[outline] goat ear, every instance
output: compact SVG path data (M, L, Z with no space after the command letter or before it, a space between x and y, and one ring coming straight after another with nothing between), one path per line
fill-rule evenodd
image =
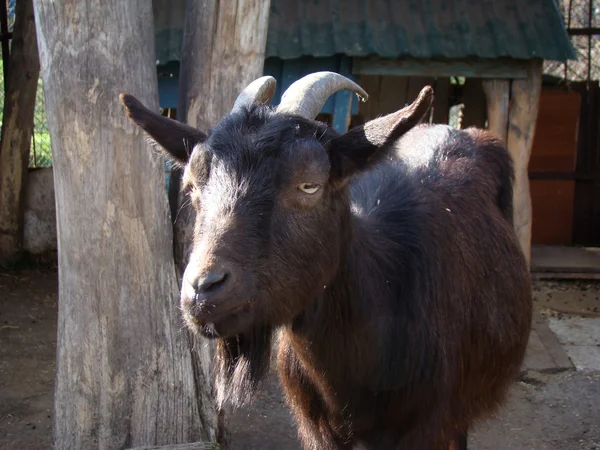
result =
M206 138L205 134L181 122L169 118L149 110L141 102L131 95L124 93L120 95L120 100L126 110L127 115L133 122L144 130L152 139L157 144L164 150L173 162L181 166L186 165L193 147L197 144L203 142Z
M374 164L385 156L388 150L393 146L397 139L422 121L430 111L433 101L433 90L430 86L426 86L421 91L418 97L413 103L394 113L372 120L333 139L327 145L331 162L332 176L339 180L345 180L356 172L363 170Z

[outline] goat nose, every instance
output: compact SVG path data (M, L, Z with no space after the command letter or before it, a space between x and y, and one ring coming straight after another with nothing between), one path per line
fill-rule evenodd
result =
M203 276L198 277L193 284L194 289L197 294L205 294L212 293L218 290L223 287L229 278L229 275L225 272L213 272Z

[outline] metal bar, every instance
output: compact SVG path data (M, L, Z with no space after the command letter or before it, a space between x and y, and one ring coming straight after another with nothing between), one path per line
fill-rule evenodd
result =
M1 41L2 49L3 72L4 74L4 89L6 95L7 89L7 82L10 68L9 67L9 61L10 51L9 40L4 38L9 35L8 30L7 5L6 1L2 1L2 5L0 8L0 33L2 33L2 43Z
M600 28L596 27L588 27L584 28L569 28L567 29L567 33L571 36L577 36L584 35L582 36L595 35L600 35Z

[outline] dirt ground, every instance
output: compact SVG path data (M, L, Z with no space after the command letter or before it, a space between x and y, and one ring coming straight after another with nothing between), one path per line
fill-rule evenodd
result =
M0 272L0 449L48 449L51 445L53 383L55 369L57 302L57 274L55 269L32 269L15 272ZM479 425L470 436L469 448L476 450L539 450L600 449L600 372L580 372L570 370L549 375L529 371L514 388L508 403L496 417ZM229 444L235 450L271 449L284 450L299 448L294 424L283 402L277 379L272 371L255 404L250 407L234 412L228 416ZM597 292L600 286L592 286L575 283L559 283L559 289L563 292L585 289ZM556 284L538 282L535 289L556 289Z

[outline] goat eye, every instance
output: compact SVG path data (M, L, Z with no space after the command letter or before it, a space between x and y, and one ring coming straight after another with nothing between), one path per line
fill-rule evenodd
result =
M298 189L307 194L311 195L315 193L319 190L320 186L320 185L312 183L302 183L298 185Z

